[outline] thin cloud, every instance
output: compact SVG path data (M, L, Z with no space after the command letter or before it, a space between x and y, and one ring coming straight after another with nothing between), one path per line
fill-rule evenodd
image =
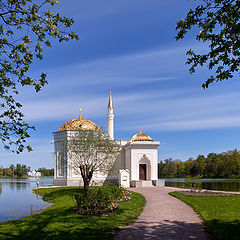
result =
M37 169L41 167L46 166L50 168L53 168L54 161L53 160L53 144L51 144L52 139L42 138L31 138L28 143L32 146L33 146L33 150L32 152L28 152L26 151L20 154L14 154L3 149L0 150L1 159L2 159L0 166L7 167L11 164L17 165L15 164L19 163L22 164L26 164L27 166L31 166L32 170Z
M211 129L231 127L240 127L240 105L236 104L236 102L240 96L239 92L231 93L233 94L223 95L220 93L213 96L203 96L198 94L191 96L180 96L162 98L161 101L157 100L157 95L154 99L154 94L141 100L141 103L133 102L126 106L122 106L120 113L125 117L119 118L119 130L133 130L137 126L141 126L147 130L154 131L177 131L207 129ZM130 116L131 109L134 109L134 117ZM127 114L129 118L125 118Z
M221 118L211 118L203 119L205 118L198 119L186 120L178 121L162 122L155 124L148 125L144 125L144 127L151 130L162 131L177 131L192 130L209 129L213 129L231 127L240 127L240 115L238 116L232 116Z
M169 46L168 50L159 48L147 51L112 57L98 59L94 61L79 63L65 67L48 69L48 76L49 84L48 89L55 92L67 92L67 89L77 88L82 89L100 85L104 87L117 87L123 84L127 87L137 85L143 83L167 81L175 79L172 75L171 71L182 71L184 66L185 52L188 47L187 46L181 47L175 47ZM64 91L60 90L64 88Z
M118 130L133 130L136 126L141 126L149 130L163 131L184 130L210 129L240 126L240 105L234 103L240 98L240 93L236 92L224 95L220 92L209 96L204 94L200 91L189 89L181 89L163 90L159 91L139 91L135 94L131 93L118 95L113 95L116 118L116 122L118 125ZM104 127L107 123L106 117L108 96L101 97L93 99L84 95L82 96L72 96L68 98L54 98L24 103L24 110L27 121L39 121L66 120L79 117L79 107L83 108L84 117L92 120L97 119L102 119L102 124Z

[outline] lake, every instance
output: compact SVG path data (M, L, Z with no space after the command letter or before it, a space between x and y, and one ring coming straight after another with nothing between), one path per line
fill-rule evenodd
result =
M203 189L212 190L231 191L240 191L240 179L202 179L202 187ZM165 178L166 183L164 184L167 186L171 187L175 187L184 188L184 178L177 178L171 179Z
M33 177L29 177L19 178L16 177L12 178L6 177L2 177L0 180L0 222L25 217L37 212L41 209L45 208L51 204L43 201L41 196L33 193L31 189L36 188L36 182L37 178ZM38 178L40 182L40 186L47 186L53 184L53 177L42 177Z
M35 213L44 208L50 206L50 204L42 200L41 196L33 193L31 189L36 188L36 182L37 178L33 177L16 178L18 177L10 178L2 177L0 180L0 222L16 219L31 215L33 213ZM240 179L203 179L203 188L210 190L240 191ZM174 179L166 179L166 186L175 187L184 187L184 178ZM40 186L48 186L53 184L53 177L40 177Z

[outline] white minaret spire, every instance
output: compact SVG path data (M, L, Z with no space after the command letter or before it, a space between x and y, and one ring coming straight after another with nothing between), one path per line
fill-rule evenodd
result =
M111 90L110 92L108 106L108 116L107 114L108 120L108 135L110 140L113 140L114 138L114 120L113 105L111 93Z

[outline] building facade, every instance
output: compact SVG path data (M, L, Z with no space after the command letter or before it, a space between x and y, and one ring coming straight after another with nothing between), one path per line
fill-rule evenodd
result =
M118 140L121 147L118 163L119 169L125 169L129 171L130 175L130 181L132 186L136 186L140 182L148 182L148 185L153 183L155 186L158 179L158 147L161 142L154 141L146 134L142 133L140 128L140 132L136 134L129 140ZM73 155L66 150L66 146L70 138L78 131L87 131L91 130L96 131L100 129L97 124L87 119L82 118L80 112L80 117L69 121L63 124L58 131L53 133L54 139L54 185L65 186L83 186L83 181L80 172L75 169L72 165L73 161ZM117 172L111 175L97 171L93 173L92 182L97 185L101 185L105 181L118 182L118 176ZM108 136L110 140L114 140L114 116L112 96L110 91L108 106L108 113L107 117L108 121Z

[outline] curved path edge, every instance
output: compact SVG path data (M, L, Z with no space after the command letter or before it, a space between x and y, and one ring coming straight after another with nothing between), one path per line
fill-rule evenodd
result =
M205 240L209 239L207 234L204 230L203 226L202 221L199 217L193 210L193 209L178 199L167 194L176 190L182 190L177 188L163 187L149 187L147 188L132 188L128 190L137 192L143 195L146 199L146 203L145 207L143 211L136 221L136 222L123 228L116 236L114 240L147 240L151 239L156 240L190 240L196 239L201 240Z

